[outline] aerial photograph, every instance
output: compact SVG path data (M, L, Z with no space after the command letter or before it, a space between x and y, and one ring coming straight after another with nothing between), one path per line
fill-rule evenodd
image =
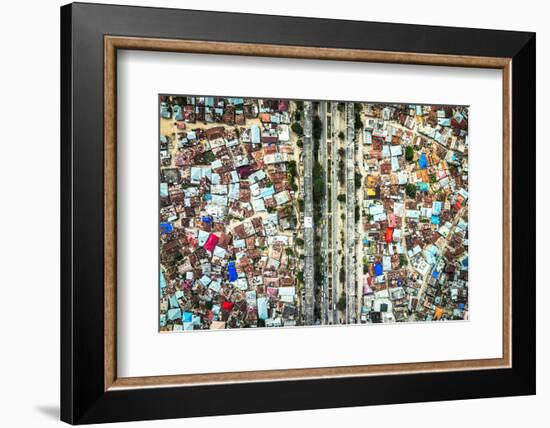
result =
M247 328L453 321L468 320L468 106L280 99L226 96L163 94L159 96L159 326L161 332Z

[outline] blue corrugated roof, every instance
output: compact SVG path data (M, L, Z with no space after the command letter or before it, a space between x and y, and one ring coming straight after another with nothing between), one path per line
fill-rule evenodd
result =
M420 157L418 161L419 167L422 169L426 169L428 165L427 160L425 153L421 153Z
M229 281L232 282L236 281L238 276L237 273L235 265L236 264L232 261L228 263L228 267Z
M160 222L160 228L161 234L165 234L170 233L173 231L173 225L170 223L166 222L162 222L161 224Z

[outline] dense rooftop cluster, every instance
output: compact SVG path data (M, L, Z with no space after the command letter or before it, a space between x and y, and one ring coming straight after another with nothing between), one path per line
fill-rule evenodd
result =
M213 97L184 97L162 96L160 100L160 264L160 326L162 331L294 325L298 317L297 279L300 263L297 246L300 242L299 214L297 196L296 160L299 154L291 140L289 102L284 100Z
M377 322L466 319L468 315L468 113L467 107L449 107L418 105L384 105L364 104L362 113L364 133L360 168L364 176L362 205L363 215L362 233L363 291L361 318L363 322Z

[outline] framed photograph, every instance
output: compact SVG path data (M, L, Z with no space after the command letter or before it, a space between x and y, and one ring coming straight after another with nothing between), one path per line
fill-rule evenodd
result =
M61 420L76 424L535 394L535 33L75 3L61 8L61 189L62 193Z

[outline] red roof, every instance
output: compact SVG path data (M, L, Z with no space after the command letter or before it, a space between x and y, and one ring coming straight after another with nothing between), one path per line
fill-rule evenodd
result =
M227 312L231 311L234 305L234 304L228 301L224 301L222 304L222 310Z
M205 244L204 243L204 248L210 252L214 252L213 251L219 240L219 238L214 234L210 234Z
M460 210L462 207L462 200L460 199L458 200L457 201L454 206L456 210Z
M387 227L385 235L385 240L387 243L391 243L393 239L393 234L394 228L392 227Z

